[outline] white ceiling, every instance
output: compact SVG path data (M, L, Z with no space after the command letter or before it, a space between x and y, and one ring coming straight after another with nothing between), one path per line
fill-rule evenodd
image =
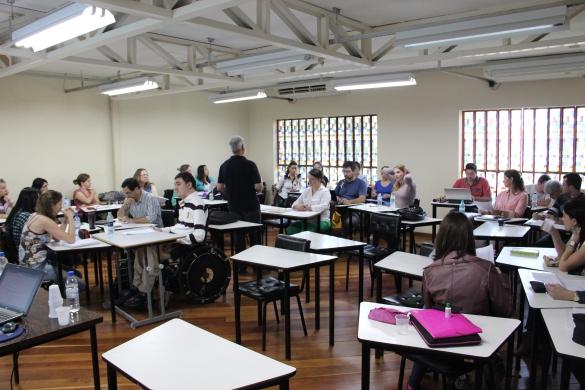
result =
M286 6L295 24L300 22L301 28L317 39L318 18L313 14L329 15L332 21L341 23L346 34L359 34L357 27L395 30L418 24L498 12L503 13L516 9L567 4L572 18L569 31L555 32L538 38L528 35L510 39L511 48L538 49L500 55L474 56L502 50L505 43L502 39L460 45L449 49L430 49L426 52L398 47L394 47L379 59L360 65L358 57L351 57L343 46L336 43L336 37L331 30L327 30L331 49L303 44L274 8L270 13L270 33L249 34L251 30L233 29L237 23L221 10L227 6L238 6L236 10L252 23L257 23L257 1L200 0L196 3L221 4L211 11L195 13L185 20L172 19L173 15L190 6L190 0L173 1L169 0L75 0L82 3L129 6L124 12L114 9L118 22L105 33L99 33L84 41L74 40L39 54L13 50L8 27L11 10L7 0L0 0L0 77L26 72L60 75L66 75L71 79L85 77L103 79L127 78L142 74L153 74L162 79L164 74L170 74L169 90L144 93L142 96L199 90L219 91L227 87L233 90L273 86L283 82L324 78L445 68L473 74L481 74L481 66L488 60L584 51L585 45L568 46L567 43L585 42L585 0L535 0L531 1L485 0L272 0ZM242 55L251 55L281 47L324 57L324 63L310 70L294 69L278 69L259 74L246 75L243 80L227 79L212 67L216 62ZM61 0L16 0L12 12L16 29L69 3ZM150 28L138 31L133 29L145 20L144 12L158 11L170 3L176 3L173 9L164 9L170 17ZM138 36L136 59L133 64L129 64L127 40ZM372 53L388 44L392 36L388 35L371 39ZM189 45L197 45L196 59L197 69L194 73L188 66ZM197 17L205 17L208 23L219 22L221 29L202 25ZM211 68L207 62L209 37L213 39ZM144 40L154 43L160 50L156 53ZM197 72L203 72L204 78L199 82ZM340 16L335 16L335 8L340 8ZM362 41L358 40L353 43L359 48ZM555 47L544 49L553 42ZM153 4L162 8L155 9Z

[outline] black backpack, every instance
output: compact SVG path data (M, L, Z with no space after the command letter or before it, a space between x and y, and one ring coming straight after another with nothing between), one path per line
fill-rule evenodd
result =
M207 225L223 225L235 222L237 222L239 219L237 215L229 212L221 210L210 210L207 220Z

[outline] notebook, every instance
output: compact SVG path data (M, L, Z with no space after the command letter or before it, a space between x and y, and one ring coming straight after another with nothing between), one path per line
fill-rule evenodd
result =
M19 266L12 264L7 264L0 278L0 325L7 322L12 321L26 315L30 309L35 296L43 279L44 275L43 271L31 268Z
M469 188L445 188L444 190L447 201L451 203L459 203L462 199L465 204L469 204L473 203L471 193Z

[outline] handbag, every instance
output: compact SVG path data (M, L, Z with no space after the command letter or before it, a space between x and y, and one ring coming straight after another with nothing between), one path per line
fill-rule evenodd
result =
M409 221L420 221L424 220L426 216L426 212L420 207L416 206L405 208L399 209L398 208L397 213L401 216L402 220Z
M341 229L342 227L342 218L341 214L337 211L335 211L332 216L331 219L331 228L334 229Z
M444 311L433 309L425 309L411 312L411 321L427 345L432 348L441 347L457 346L476 345L482 343L479 334L483 331L461 314L452 314L450 318L445 318Z

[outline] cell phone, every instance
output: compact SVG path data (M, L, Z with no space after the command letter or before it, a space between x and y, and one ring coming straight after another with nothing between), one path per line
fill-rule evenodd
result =
M544 283L537 281L530 281L530 284L535 293L546 293L546 288L544 284Z

